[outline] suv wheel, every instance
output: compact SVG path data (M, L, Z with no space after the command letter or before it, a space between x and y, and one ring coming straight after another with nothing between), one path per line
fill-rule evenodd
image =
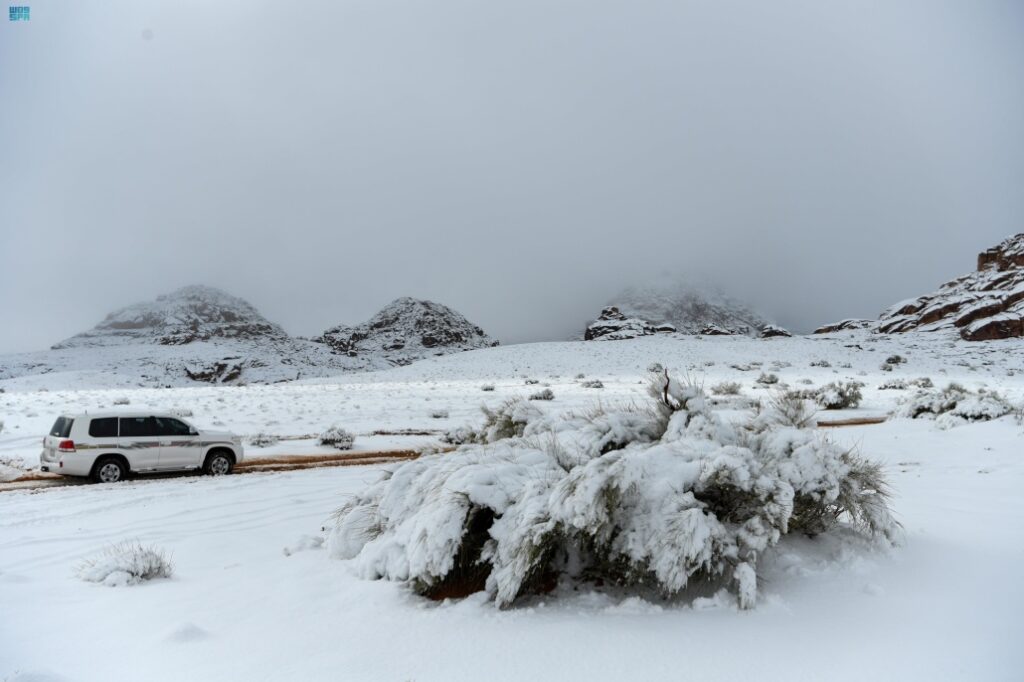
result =
M221 452L218 452L211 455L207 458L203 468L204 472L208 475L216 476L221 475L225 475L231 473L233 467L233 463L231 457Z
M123 462L115 458L106 458L99 461L96 465L92 475L93 481L99 483L111 483L118 482L126 478L128 472L126 467Z

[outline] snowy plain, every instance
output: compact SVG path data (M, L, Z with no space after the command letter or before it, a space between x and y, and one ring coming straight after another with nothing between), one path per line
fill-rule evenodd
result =
M380 476L381 466L255 474L215 479L195 476L0 494L0 680L400 680L643 679L1018 680L1024 678L1024 627L1018 615L1024 606L1024 427L1013 416L942 430L932 421L895 418L881 424L828 430L830 437L884 463L896 494L892 505L906 532L902 546L887 550L832 539L787 538L766 560L757 609L741 613L729 599L645 600L608 590L561 590L501 612L479 597L437 604L417 597L396 583L360 581L346 562L331 560L317 545L333 510ZM742 384L741 396L724 400L721 408L740 415L750 400L768 397L774 388L756 382L763 371L796 389L849 379L865 382L860 408L820 414L822 418L888 415L911 390L879 389L887 380L929 377L938 388L950 381L999 391L1019 405L1024 399L1024 342L966 343L943 333L884 336L850 332L826 337L639 339L629 341L529 344L471 351L383 371L260 386L132 388L124 377L55 373L0 382L0 457L33 467L41 438L58 413L108 408L116 402L189 411L197 424L295 438L248 454L316 452L313 436L335 423L357 434L357 449L404 443L401 436L373 436L373 431L440 430L480 422L479 408L550 385L555 400L533 403L550 412L585 408L597 401L642 401L652 362L692 375L709 387L726 380ZM73 566L114 542L134 539L172 554L173 578L114 589L77 580ZM898 354L907 360L883 371L886 358ZM585 388L579 376L600 380L604 388Z

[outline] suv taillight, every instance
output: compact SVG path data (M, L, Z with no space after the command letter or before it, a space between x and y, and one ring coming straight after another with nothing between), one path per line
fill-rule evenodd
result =
M75 452L75 445L73 441L74 440L66 439L62 440L58 443L57 450L61 452Z

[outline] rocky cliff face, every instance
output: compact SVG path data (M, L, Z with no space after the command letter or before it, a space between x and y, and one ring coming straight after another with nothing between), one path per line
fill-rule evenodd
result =
M974 341L1010 338L1024 336L1024 232L1008 238L998 245L979 254L976 271L949 281L931 293L898 303L884 312L876 322L871 322L868 328L884 333L954 330L964 339ZM825 333L845 328L846 323L819 328L816 333Z
M603 309L597 320L589 324L584 335L584 340L617 340L634 338L659 333L669 333L677 331L674 326L667 324L655 325L638 318L624 316L616 306L609 306Z
M366 322L355 326L336 326L312 340L325 344L336 351L354 358L371 356L384 359L393 364L404 365L422 358L499 345L479 327L469 322L463 315L448 307L434 302L406 297L394 300Z

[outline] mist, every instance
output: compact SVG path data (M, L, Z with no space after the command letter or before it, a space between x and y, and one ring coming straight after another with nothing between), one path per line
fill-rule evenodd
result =
M334 324L361 322L398 295L427 298L450 305L504 343L568 338L620 289L666 270L708 279L794 332L847 317L875 317L883 308L973 269L977 252L1024 228L1024 10L1018 2L492 2L140 2L32 2L32 21L0 25L0 117L4 138L0 167L0 352L38 350L94 325L112 310L195 282L217 286L246 299L292 334L315 334Z

